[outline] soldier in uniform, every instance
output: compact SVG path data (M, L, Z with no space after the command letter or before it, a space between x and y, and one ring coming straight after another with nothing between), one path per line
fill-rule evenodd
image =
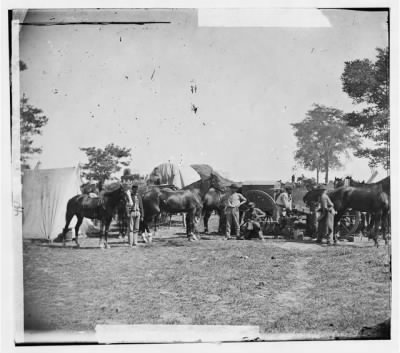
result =
M334 206L331 200L327 194L327 189L325 185L320 185L317 189L321 190L320 201L320 215L318 219L318 234L317 243L322 243L322 239L326 237L328 246L333 241L335 245L337 242L336 236L334 234L334 217L335 213Z

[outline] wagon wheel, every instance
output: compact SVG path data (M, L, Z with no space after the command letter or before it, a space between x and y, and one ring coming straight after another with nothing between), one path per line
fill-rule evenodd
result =
M275 202L271 196L267 193L263 191L259 190L250 190L244 193L244 195L248 201L255 203L256 207L260 209L270 215L273 215L276 208L276 206Z
M358 211L350 210L344 214L340 219L338 225L338 232L340 237L342 238L346 238L355 234L359 228L361 219L361 213Z

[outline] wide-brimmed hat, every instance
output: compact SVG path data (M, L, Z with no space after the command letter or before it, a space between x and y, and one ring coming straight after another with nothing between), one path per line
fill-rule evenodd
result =
M249 202L248 205L250 207L255 207L256 206L254 202Z
M239 189L240 187L238 184L234 183L230 185L230 188L233 189Z
M319 184L321 185L318 185L317 189L320 190L327 190L327 186L323 184Z
M293 189L292 185L286 185L285 188L285 190L289 190L292 191Z

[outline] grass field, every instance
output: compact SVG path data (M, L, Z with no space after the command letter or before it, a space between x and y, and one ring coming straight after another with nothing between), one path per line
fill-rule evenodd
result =
M205 235L200 242L188 242L181 227L163 228L151 246L141 244L136 248L129 248L116 238L111 238L111 249L99 250L97 238L82 238L81 248L76 250L71 242L65 248L59 245L24 241L24 316L26 329L55 329L78 330L92 329L98 324L193 324L259 325L263 333L305 333L328 334L343 337L355 337L362 326L372 326L390 317L390 297L391 285L387 246L373 247L373 242L343 243L335 247L320 246L310 242L290 242L279 239L269 239L263 243L259 241L224 241L220 235Z

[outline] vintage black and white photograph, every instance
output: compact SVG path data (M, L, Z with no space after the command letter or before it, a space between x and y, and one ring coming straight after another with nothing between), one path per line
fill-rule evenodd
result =
M13 235L21 253L19 323L22 333L16 344L85 342L104 343L227 342L369 340L391 340L392 292L391 170L395 153L390 141L391 9L379 7L339 8L158 8L73 8L9 9L10 79L12 106L12 176Z

